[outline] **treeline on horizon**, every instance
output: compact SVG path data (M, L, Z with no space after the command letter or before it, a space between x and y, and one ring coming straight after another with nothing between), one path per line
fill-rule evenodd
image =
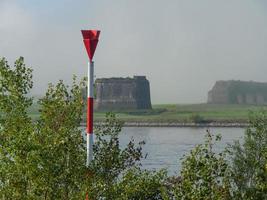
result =
M196 146L183 158L181 171L174 176L168 176L166 169L151 171L142 169L140 161L145 158L142 153L144 142L136 143L132 138L124 149L120 146L119 135L123 124L111 112L106 115L105 124L95 127L96 141L94 145L94 158L88 167L85 166L86 154L85 144L80 127L84 106L81 90L85 82L78 83L75 77L71 86L67 86L61 81L54 85L50 84L45 94L38 102L40 106L40 116L37 121L33 121L27 111L32 104L32 100L28 95L33 85L32 78L32 70L24 65L24 60L21 56L15 63L14 67L10 67L4 58L0 59L0 198L5 200L14 199L26 200L31 199L86 199L104 199L133 200L160 199L164 200L181 199L187 200L196 199L229 200L227 199L262 200L267 199L267 113L263 111L251 114L248 127L245 132L244 140L241 144L238 140L221 152L215 152L213 147L220 141L220 137L207 132L204 143Z

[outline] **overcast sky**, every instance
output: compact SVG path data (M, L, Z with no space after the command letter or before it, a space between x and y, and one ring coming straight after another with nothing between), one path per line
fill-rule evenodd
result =
M34 94L43 94L49 82L55 83L59 78L70 84L73 73L81 77L87 74L87 56L82 42L81 29L101 29L100 41L94 57L96 77L126 77L136 75L145 75L150 80L152 103L192 103L207 102L207 93L212 87L216 80L244 80L267 81L267 0L261 0L107 0L0 0L0 57L6 57L11 65L18 56L24 56L26 63L34 69Z

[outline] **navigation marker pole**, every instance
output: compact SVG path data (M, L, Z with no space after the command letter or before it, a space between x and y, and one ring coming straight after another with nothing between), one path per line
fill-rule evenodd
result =
M89 59L88 66L88 76L87 97L87 131L86 129L87 135L87 155L86 166L88 167L93 158L93 116L94 90L94 62L92 61L96 47L97 47L99 35L100 35L100 31L98 30L82 30L83 40Z

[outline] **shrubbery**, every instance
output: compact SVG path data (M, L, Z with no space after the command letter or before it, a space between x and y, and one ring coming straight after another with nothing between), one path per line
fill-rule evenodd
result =
M27 96L32 85L31 76L31 70L24 65L23 58L19 58L15 64L15 69L11 69L3 58L0 62L0 111L1 115L0 146L0 199L66 199L75 198L79 199L86 169L83 163L85 163L84 150L84 144L79 127L82 111L82 104L80 92L80 87L74 82L70 92L61 80L56 86L50 85L46 95L39 102L41 106L40 115L40 119L36 122L32 122L27 113L27 108L32 104L32 99Z
M107 114L106 122L102 125L95 128L96 140L94 147L94 158L89 167L85 167L85 147L80 124L83 111L83 102L81 90L85 83L77 84L75 77L71 88L67 87L62 81L55 85L50 85L44 97L39 101L40 107L40 117L37 122L33 122L26 112L33 100L28 97L29 91L32 87L32 70L25 66L23 58L19 58L16 62L13 70L4 59L0 60L0 199L54 199L84 199L87 192L89 199L129 199L133 200L152 199L189 199L267 199L267 115L263 112L250 116L250 125L246 131L244 141L240 143L238 142L219 153L213 150L215 142L219 142L220 137L207 133L205 143L197 146L185 157L182 166L181 173L175 177L168 177L166 170L152 171L140 169L140 160L142 156L142 147L144 143L135 144L132 139L124 149L120 147L118 138L122 125L116 118L114 114Z
M190 121L194 123L205 123L206 121L203 117L198 114L192 114L189 119L189 121Z
M237 140L234 145L232 145L230 149L231 160L231 171L232 173L230 179L232 186L233 198L238 199L267 199L267 116L266 112L262 112L255 114L251 114L249 124L249 126L246 130L244 139L244 143L241 143Z
M197 145L184 160L182 164L181 175L181 181L174 185L174 196L178 199L229 199L230 196L229 191L230 187L228 182L228 167L225 152L215 153L213 149L214 145L214 141L219 141L220 137L218 136L214 139L214 136L208 131L206 136L206 140L204 144Z

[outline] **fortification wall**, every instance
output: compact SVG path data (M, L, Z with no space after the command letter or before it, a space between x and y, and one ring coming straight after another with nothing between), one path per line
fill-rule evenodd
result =
M97 79L95 82L96 95L95 102L95 109L101 111L123 110L144 109L151 109L151 105L150 92L149 82L145 76L134 76L134 78L107 78Z
M259 105L263 105L267 104L267 83L263 83L250 81L236 81L233 80L229 81L217 81L213 87L208 93L208 103L223 104L246 104Z

